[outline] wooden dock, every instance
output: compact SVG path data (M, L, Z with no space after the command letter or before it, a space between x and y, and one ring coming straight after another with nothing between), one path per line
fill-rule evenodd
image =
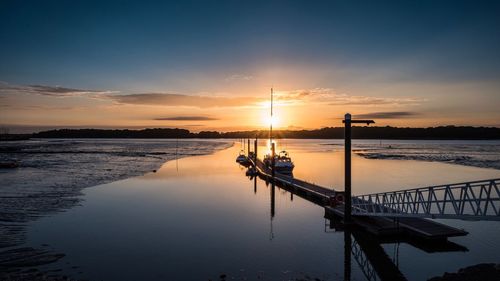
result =
M462 236L467 235L468 232L426 219L420 218L405 218L383 217L353 216L353 223L370 233L376 236L383 236L406 235L419 238L430 239L445 239L449 237ZM343 204L336 207L328 206L324 206L325 210L325 217L330 218L334 216L343 217L344 213Z
M352 220L354 225L378 237L406 236L420 238L427 240L445 240L449 237L468 235L466 231L451 227L437 222L422 218L401 218L387 217L353 216ZM260 159L256 159L255 164L253 159L249 159L251 165L255 167L257 172L260 177L281 187L307 200L317 204L325 208L325 218L331 218L335 217L340 218L344 218L344 205L340 204L332 205L332 199L338 194L344 193L298 179L292 176L276 173L272 177L272 170L265 165Z
M276 173L273 179L271 169L266 166L260 159L257 159L256 164L257 171L261 177L265 178L268 181L272 181L281 187L283 187L289 190L293 190L298 195L307 199L314 199L325 204L329 202L330 198L336 195L336 191L295 178L292 176ZM251 162L253 166L253 161L251 161Z

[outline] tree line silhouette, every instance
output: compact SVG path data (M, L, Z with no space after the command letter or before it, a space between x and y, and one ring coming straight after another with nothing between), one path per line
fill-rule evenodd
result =
M108 129L63 129L44 131L30 135L34 138L256 138L268 138L270 133L266 130L240 131L230 132L204 131L195 133L185 129L171 128L156 128L139 130L119 129L114 130ZM410 128L366 126L352 127L352 137L356 139L471 139L500 139L500 128L492 127L448 126L421 128ZM275 138L314 139L342 139L344 136L344 127L326 127L321 129L309 130L276 130L272 133Z

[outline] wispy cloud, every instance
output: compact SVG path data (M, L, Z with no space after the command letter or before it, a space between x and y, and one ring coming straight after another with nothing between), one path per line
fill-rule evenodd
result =
M425 101L424 99L414 98L394 98L380 97L358 96L352 96L342 95L335 98L329 105L358 105L362 106L385 105L418 105Z
M229 76L224 80L229 81L249 81L254 79L254 77L250 75L236 74L234 74Z
M161 106L183 106L204 108L213 107L234 107L255 106L264 99L253 97L235 97L208 95L192 95L164 93L140 93L130 94L106 90L93 90L41 85L15 85L3 82L0 82L0 97L11 94L27 94L54 97L71 97L80 96L98 99L110 100L118 104L148 105Z
M260 106L269 101L267 97L237 96L233 97L229 96L220 96L207 94L197 95L165 93L127 93L105 90L95 90L71 88L57 86L37 85L15 85L3 82L0 82L0 98L7 95L20 93L60 98L80 96L89 98L113 101L113 103L119 104L161 106L180 106L204 108L223 107L243 107ZM400 106L407 105L418 105L426 101L425 99L410 97L380 97L356 95L350 95L343 93L339 93L331 88L314 88L312 89L302 89L287 91L277 91L275 94L275 100L278 106L309 104L320 103L320 104L337 106L341 105L364 106L368 107L382 105ZM235 73L233 79L251 79L250 77L242 76Z
M123 104L149 105L172 106L187 106L204 108L211 107L228 107L249 106L256 105L257 103L262 101L262 99L254 97L232 97L189 95L176 94L160 93L143 93L141 94L108 95L108 98L118 103Z
M352 115L356 118L365 119L392 119L407 118L416 116L421 114L415 112L403 111L400 111L396 112L377 112L361 114L354 114Z
M331 105L348 105L363 106L386 105L417 105L426 101L425 99L410 97L393 98L389 97L379 97L355 95L350 95L343 93L339 93L333 89L329 88L314 88L312 89L304 89L280 92L277 93L277 99L288 103L305 101L310 102L314 102L325 103Z
M4 82L0 82L0 94L19 94L19 93L40 95L44 96L59 97L84 96L93 97L114 93L112 91L92 90L84 89L69 88L57 86L35 85L15 85Z
M218 120L220 119L211 117L203 116L174 116L172 117L163 117L153 119L156 120L162 121L164 120L175 121L208 121Z
M62 106L42 105L20 105L4 104L0 104L0 107L5 108L11 110L72 110L77 109L82 107L72 106Z

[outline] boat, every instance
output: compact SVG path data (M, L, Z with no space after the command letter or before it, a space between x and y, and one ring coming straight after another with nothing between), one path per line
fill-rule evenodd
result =
M242 149L239 153L239 154L236 159L236 162L240 164L244 164L248 162L248 159L243 150Z
M283 150L276 156L275 163L275 169L278 173L287 174L292 174L293 170L295 166L289 155L287 151Z
M282 174L293 175L293 170L295 166L289 154L286 150L282 150L278 155L274 154L274 171ZM271 153L264 156L264 163L267 167L272 169L273 162ZM271 121L273 116L273 88L271 88ZM273 143L272 132L272 120L270 126L269 142L272 146Z
M289 175L293 174L293 170L295 166L288 152L284 150L283 150L277 155L275 155L274 167L276 172ZM272 168L272 157L270 154L266 154L264 158L264 163L267 167Z

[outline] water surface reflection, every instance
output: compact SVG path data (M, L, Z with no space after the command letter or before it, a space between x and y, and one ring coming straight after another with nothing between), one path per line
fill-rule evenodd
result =
M245 169L233 162L240 148L236 146L211 155L192 157L166 163L158 172L139 177L90 188L85 191L85 201L81 206L55 216L44 218L30 225L28 245L50 244L55 250L66 253L66 257L50 267L61 268L71 276L93 280L209 280L217 280L222 273L230 279L263 280L318 278L322 280L365 280L368 274L355 258L353 243L357 241L360 248L366 248L359 235L331 226L337 223L325 219L323 209L279 187L245 177ZM400 243L398 254L394 253L394 241L378 244L375 253L383 251L389 260L398 262L392 264L409 280L421 280L476 263L498 261L500 245L496 237L498 224L476 222L446 221L456 226L465 227L472 233L466 237L454 238L453 241L467 248L468 252L442 252L431 254L405 243ZM360 193L475 179L498 177L499 171L438 163L389 160L375 160L353 157L353 184L355 193ZM342 186L342 151L319 145L323 141L287 141L286 145L296 164L296 176L331 187Z

